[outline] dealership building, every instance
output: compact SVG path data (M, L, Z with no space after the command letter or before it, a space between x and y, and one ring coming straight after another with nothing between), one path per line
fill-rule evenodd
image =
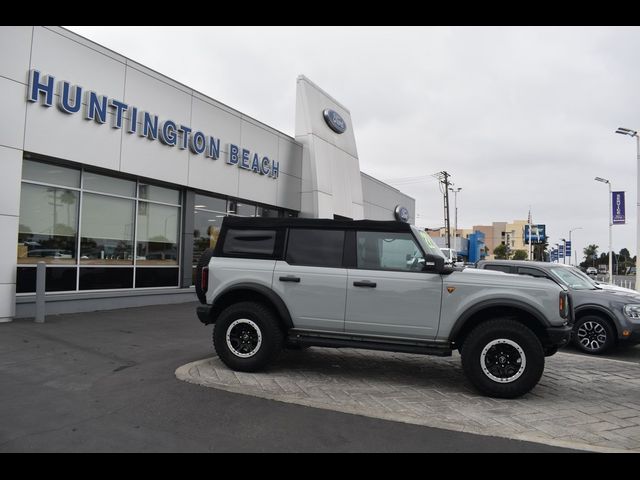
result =
M193 269L204 249L214 246L224 216L398 219L413 223L416 202L409 196L361 172L350 111L304 76L297 78L295 133L294 138L102 46L60 27L5 27L0 27L0 166L0 242L0 322L35 315L36 263L45 261L47 313L75 312L194 300Z

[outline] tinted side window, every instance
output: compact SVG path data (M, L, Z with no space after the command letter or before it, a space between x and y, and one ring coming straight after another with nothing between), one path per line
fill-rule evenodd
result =
M529 275L534 277L543 278L548 278L548 276L543 272L539 270L533 268L525 267L519 267L518 269L518 273L522 275Z
M345 235L344 231L338 230L296 229L290 229L287 250L286 261L292 265L301 265L325 267L334 267L338 268L342 267L344 240Z
M507 273L511 273L511 267L507 265L494 265L488 264L490 265L485 265L484 269L489 270L499 271Z
M276 243L276 230L251 230L229 229L226 234L222 254L260 256L273 257Z
M362 269L381 270L416 271L422 270L424 266L424 259L421 251L410 233L378 232L357 232L357 267Z

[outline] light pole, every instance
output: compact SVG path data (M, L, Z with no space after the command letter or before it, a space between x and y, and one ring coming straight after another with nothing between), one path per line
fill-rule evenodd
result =
M574 263L576 267L577 265L577 252L571 240L571 233L576 230L584 228L582 227L576 227L574 228L569 230L569 242L574 252Z
M612 190L611 183L609 180L599 177L595 177L595 180L604 183L608 184L609 192L609 256L609 263L608 267L609 273L609 283L613 284L612 259L612 204L611 206L612 198Z
M637 259L640 259L640 138L637 131L621 127L616 130L616 133L630 136L636 138L637 150L637 186L636 193L638 197L636 218L637 222L636 229L636 245ZM636 274L636 279L635 290L640 292L640 275Z
M454 230L453 241L454 239L453 247L456 251L457 252L458 251L457 246L457 239L456 241L457 235L458 224L457 222L458 218L457 199L457 193L461 191L463 189L460 187L456 188L450 188L448 189L454 193Z

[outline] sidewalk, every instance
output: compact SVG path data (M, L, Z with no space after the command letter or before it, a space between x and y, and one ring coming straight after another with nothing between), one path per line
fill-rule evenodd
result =
M205 386L286 402L426 426L545 443L552 445L598 451L640 451L640 364L577 355L561 352L547 359L544 375L532 392L517 400L502 400L480 396L468 383L462 372L458 354L448 358L358 350L313 348L308 350L284 352L277 363L268 372L252 374L231 371L215 357L185 365L175 372L178 378Z

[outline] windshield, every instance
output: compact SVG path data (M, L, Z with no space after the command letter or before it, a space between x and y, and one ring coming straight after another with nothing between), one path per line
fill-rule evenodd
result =
M586 279L578 275L571 269L563 267L551 268L550 273L562 284L574 290L593 290L597 289L590 279Z
M575 267L570 267L569 270L576 275L586 281L593 285L596 288L600 288L596 282L590 277L579 269Z
M434 242L432 238L424 231L420 230L413 226L410 226L415 236L418 240L421 246L425 252L425 254L431 254L439 256L444 258L443 254Z

